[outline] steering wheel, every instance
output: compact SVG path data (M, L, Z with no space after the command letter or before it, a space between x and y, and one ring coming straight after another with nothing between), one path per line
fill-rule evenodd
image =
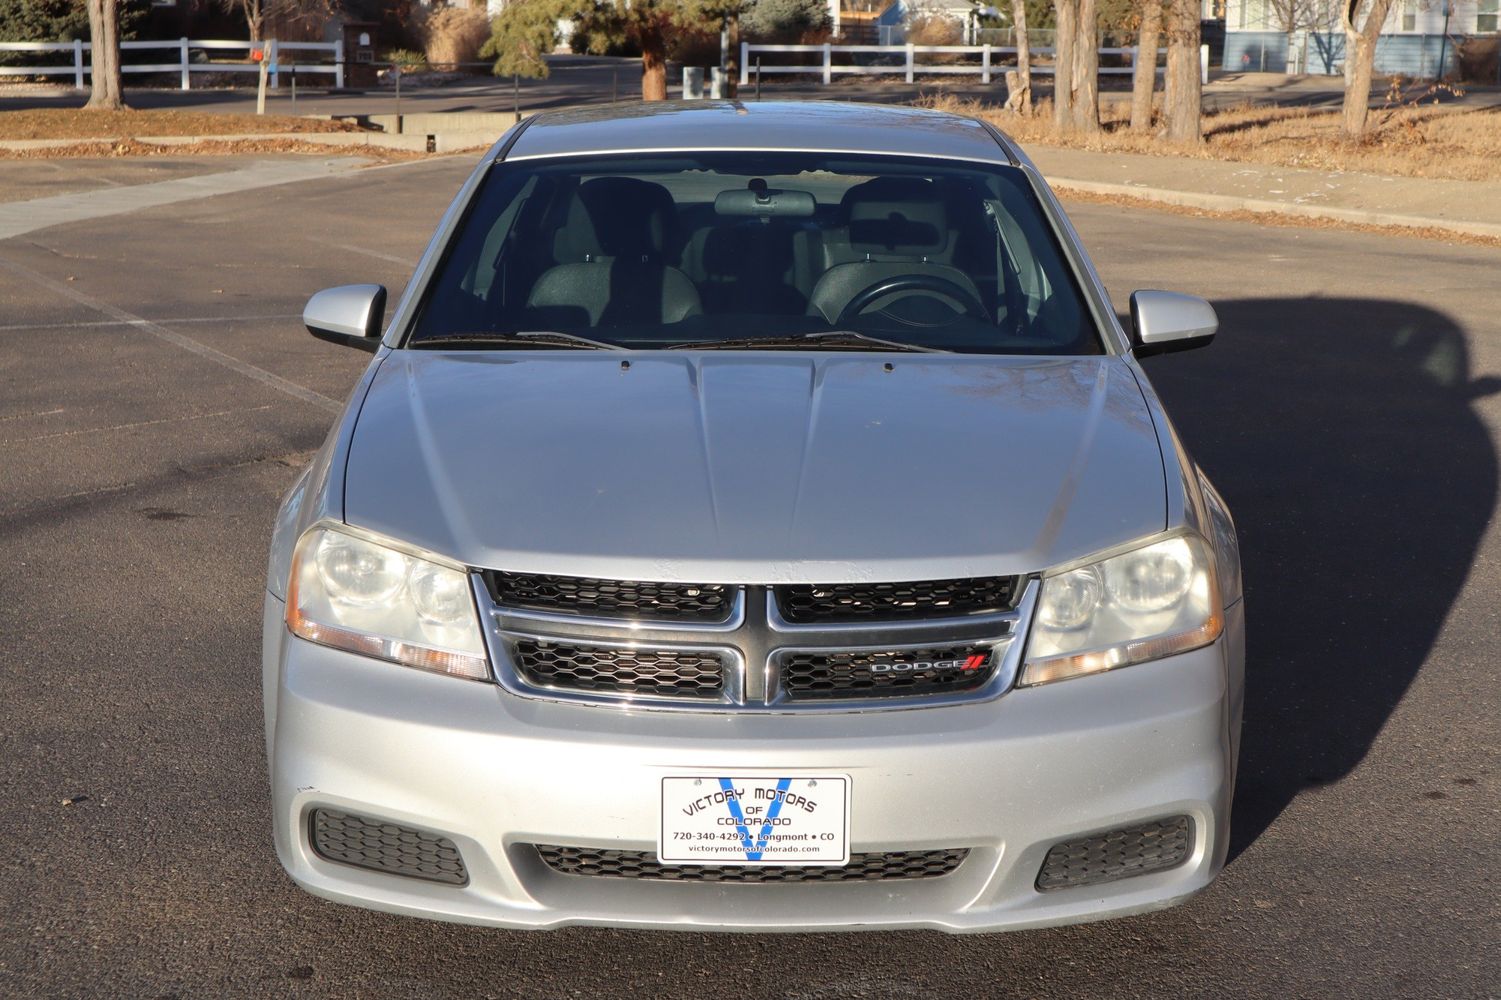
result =
M988 318L985 306L972 291L949 279L933 275L908 274L889 277L876 282L857 293L843 308L834 321L835 325L843 325L865 312L873 303L893 295L917 294L941 300L959 313L982 321ZM926 324L902 320L915 326L938 326L942 323Z

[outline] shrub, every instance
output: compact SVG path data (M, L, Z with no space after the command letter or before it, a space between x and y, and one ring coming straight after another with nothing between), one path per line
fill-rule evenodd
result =
M742 37L770 44L796 44L812 33L826 31L830 26L827 3L816 0L758 0L742 15L740 23Z
M918 14L912 18L908 28L907 42L918 45L956 45L963 43L963 23L957 19L940 14Z
M480 60L480 50L491 34L490 22L483 9L462 9L447 7L435 10L427 17L423 30L426 59L430 64L443 66Z
M383 61L398 65L404 73L408 73L422 71L427 69L426 59L423 53L405 49L391 49L383 54Z

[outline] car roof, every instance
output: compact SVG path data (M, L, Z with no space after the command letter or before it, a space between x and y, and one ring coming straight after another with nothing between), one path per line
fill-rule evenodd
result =
M948 113L912 107L825 101L721 101L700 100L611 105L541 113L528 120L503 155L506 160L599 153L701 150L781 150L919 155L1016 164L1018 160L1009 143L998 131L977 120Z

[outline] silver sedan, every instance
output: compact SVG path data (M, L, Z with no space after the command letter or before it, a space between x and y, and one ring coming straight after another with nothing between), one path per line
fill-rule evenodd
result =
M384 288L356 284L314 295L303 318L316 337L374 352L368 369L317 457L286 498L274 529L264 614L264 706L279 859L299 886L329 899L411 915L516 928L575 925L754 930L907 928L989 931L1075 922L1166 907L1208 887L1224 860L1240 730L1244 647L1239 551L1226 506L1182 446L1138 359L1208 343L1218 324L1207 302L1163 291L1137 291L1124 327L1057 200L1025 154L988 124L932 111L844 104L701 102L537 115L504 135L458 193L388 323Z

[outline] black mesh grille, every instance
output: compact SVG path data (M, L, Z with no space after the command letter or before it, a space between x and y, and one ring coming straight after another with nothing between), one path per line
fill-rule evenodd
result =
M811 700L882 697L915 697L973 690L985 684L994 675L996 655L988 646L961 645L913 649L853 652L837 651L804 651L779 654L780 680L787 697L796 700Z
M514 644L514 660L518 670L530 683L550 687L587 691L714 699L723 693L725 664L717 653L643 648L619 648L523 639Z
M385 873L456 885L467 884L467 873L461 857L453 842L439 835L327 809L313 810L310 819L310 841L314 852L327 860Z
M744 866L663 865L652 853L535 845L541 859L552 871L573 875L670 881L742 883L839 882L924 879L944 876L954 871L968 854L968 849L854 854L847 866Z
M484 578L496 603L502 606L584 616L717 623L727 621L731 613L734 588L722 585L643 582L487 571Z
M1192 821L1187 815L1167 819L1058 843L1049 850L1037 879L1037 888L1042 891L1099 884L1175 867L1188 859L1192 844Z
M897 583L808 585L788 585L775 588L779 608L784 620L799 624L842 623L873 621L901 621L964 616L1009 610L1013 607L1019 590L1020 579L1016 577L973 578Z

